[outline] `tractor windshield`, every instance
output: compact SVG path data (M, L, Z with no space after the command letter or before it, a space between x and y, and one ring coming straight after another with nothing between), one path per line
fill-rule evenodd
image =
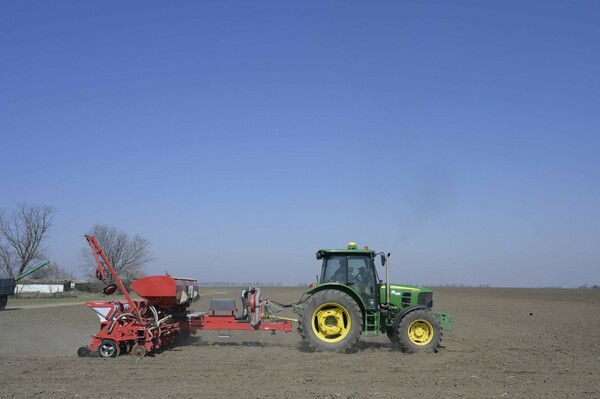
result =
M375 274L375 268L372 256L358 255L335 255L324 258L321 278L321 282L335 282L348 285L363 296L366 304L377 304L376 298L377 292L376 288L377 284L377 277Z

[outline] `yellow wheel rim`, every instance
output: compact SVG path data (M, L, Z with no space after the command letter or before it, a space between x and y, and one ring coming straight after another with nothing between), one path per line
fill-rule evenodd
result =
M408 336L412 343L416 344L414 345L424 346L428 344L433 340L434 336L434 329L432 325L427 321L422 319L418 319L411 323L408 329Z
M351 326L351 319L347 310L342 305L335 303L325 303L318 307L314 312L312 318L313 321L312 328L317 338L325 342L332 343L340 341L344 339L349 334Z

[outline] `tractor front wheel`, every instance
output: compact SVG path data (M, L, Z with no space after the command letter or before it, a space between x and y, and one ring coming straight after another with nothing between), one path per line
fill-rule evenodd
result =
M441 326L435 315L428 310L424 309L420 309L409 312L397 322L397 339L402 349L408 352L415 352L429 350L436 350L441 340L442 334Z
M363 320L362 313L356 301L344 292L337 290L325 290L312 295L308 300L302 314L299 324L300 333L305 342L315 349L323 351L341 352L354 346L362 333Z

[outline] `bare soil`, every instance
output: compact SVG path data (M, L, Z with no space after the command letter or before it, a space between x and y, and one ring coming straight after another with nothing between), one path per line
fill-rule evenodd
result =
M438 288L434 293L435 308L455 314L455 330L446 333L438 353L405 354L393 348L386 337L362 338L357 349L350 353L336 354L312 352L303 344L298 333L272 335L267 332L232 332L232 338L218 338L215 331L201 332L186 345L165 350L139 360L127 355L115 359L77 358L76 349L90 342L89 335L98 331L98 320L94 313L84 305L38 308L9 309L0 313L0 398L104 398L108 397L179 398L203 397L294 398L413 398L600 398L600 291L555 289ZM238 298L241 289L206 288L202 299L194 305L195 310L207 310L211 296ZM267 288L262 295L283 302L295 302L302 293L302 288Z

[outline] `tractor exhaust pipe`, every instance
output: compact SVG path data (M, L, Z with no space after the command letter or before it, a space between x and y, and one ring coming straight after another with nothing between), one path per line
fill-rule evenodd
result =
M388 253L386 259L386 306L389 307L390 303L390 275L389 271L390 269L389 265L390 253Z

